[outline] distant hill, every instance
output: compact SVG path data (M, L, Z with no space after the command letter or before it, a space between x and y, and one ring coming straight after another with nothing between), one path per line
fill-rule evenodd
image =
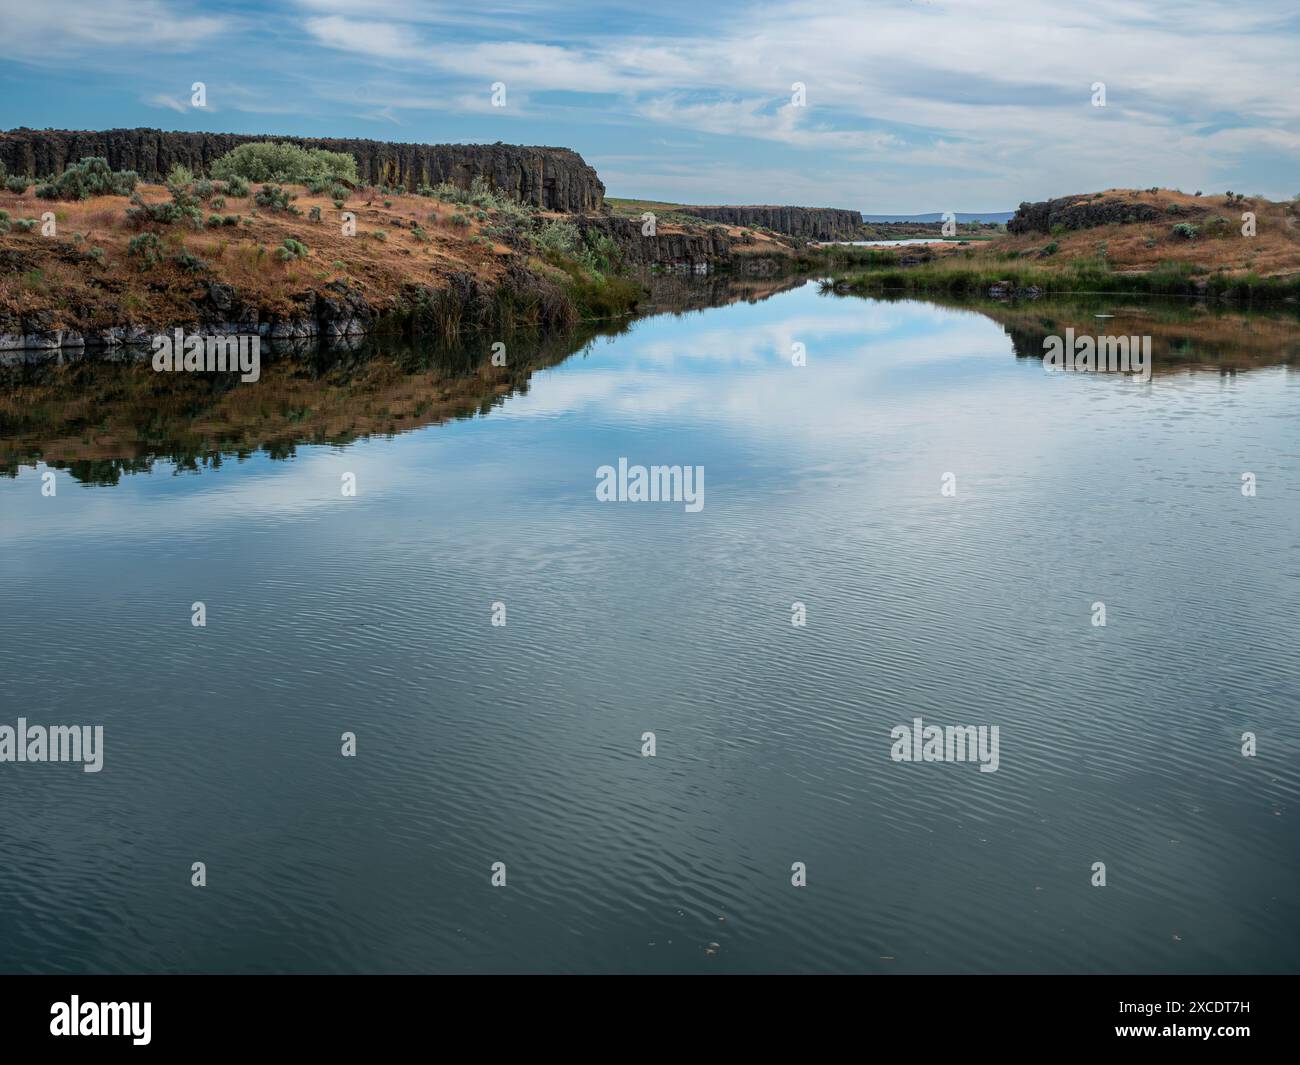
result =
M935 212L926 214L907 215L863 214L864 221L870 223L937 223L943 220L943 212ZM961 222L974 222L1003 223L1012 218L1015 212L1008 211L1002 212L956 213L956 221Z

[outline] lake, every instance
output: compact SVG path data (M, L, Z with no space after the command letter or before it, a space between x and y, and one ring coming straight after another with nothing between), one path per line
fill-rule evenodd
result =
M1300 746L1294 625L1300 603L1300 394L1296 316L1225 315L1121 300L1064 307L835 298L811 284L771 283L614 327L569 343L509 345L509 369L485 371L482 350L446 352L387 341L331 360L270 362L256 386L160 378L145 364L18 365L3 370L0 725L103 725L102 765L0 763L0 970L11 972L1295 972L1300 931ZM1148 382L1115 374L1048 373L1032 352L1068 318L1077 329L1154 335L1159 364ZM597 501L598 468L619 463L703 467L703 503ZM894 760L892 731L924 724L998 728L998 764Z

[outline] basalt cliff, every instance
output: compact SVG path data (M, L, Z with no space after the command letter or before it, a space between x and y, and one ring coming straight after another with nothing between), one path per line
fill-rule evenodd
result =
M434 185L444 181L467 187L472 177L481 175L497 188L534 207L578 214L603 210L605 189L595 170L575 152L566 148L521 146L499 143L486 145L397 143L369 140L165 131L144 128L97 131L41 130L21 128L0 133L0 159L11 174L43 176L61 173L66 166L88 156L105 157L114 170L135 170L145 182L160 182L176 163L196 171L207 171L213 161L242 143L264 140L286 141L306 147L349 153L357 159L360 180L374 185L403 186L413 191L421 184Z
M1070 196L1032 203L1022 202L1016 213L1007 223L1007 231L1011 234L1050 233L1057 225L1069 230L1087 229L1112 224L1126 224L1152 222L1161 218L1160 210L1151 203L1136 201L1134 193L1129 193L1127 199L1123 196L1098 194Z
M779 233L814 241L861 240L863 223L861 212L846 209L758 205L754 206L682 206L679 211L704 220L733 226L766 228Z

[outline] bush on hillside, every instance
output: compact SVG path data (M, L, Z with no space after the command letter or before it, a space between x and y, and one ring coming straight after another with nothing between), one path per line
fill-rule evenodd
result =
M255 195L255 203L260 207L264 207L273 212L295 212L291 202L295 197L289 194L281 186L264 185Z
M38 195L46 199L71 200L83 200L100 195L131 195L139 176L133 171L113 171L104 157L87 157L74 164L69 165L62 174L51 178L38 188Z
M356 161L351 154L304 148L288 142L251 142L237 147L216 160L211 167L213 177L228 181L239 178L254 183L290 183L307 185L333 180L355 183L357 179Z

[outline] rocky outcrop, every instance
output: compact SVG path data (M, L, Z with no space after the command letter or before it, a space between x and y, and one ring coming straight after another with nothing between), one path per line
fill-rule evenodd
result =
M431 185L446 181L465 187L477 175L521 201L543 209L577 213L604 209L604 187L596 173L578 154L566 148L517 146L499 143L487 145L392 143L384 141L159 131L155 129L117 129L102 131L35 130L22 128L0 133L0 160L11 173L41 177L61 173L68 165L88 156L103 156L115 170L135 170L144 181L157 182L177 163L196 171L206 171L213 161L238 145L252 141L275 140L351 154L357 159L359 176L366 182L415 189L422 183Z
M325 343L368 334L381 312L344 281L333 281L319 288L304 291L292 300L293 309L289 314L271 315L260 312L258 307L242 299L233 286L218 282L198 284L185 321L176 321L171 327L206 336L255 335L274 342L321 338ZM160 330L132 322L104 328L85 328L84 332L70 328L47 308L18 315L0 314L0 353L78 348L114 348L126 345L148 345Z
M736 226L755 228L761 227L780 233L811 240L823 241L860 239L862 216L858 211L829 208L817 208L790 206L683 206L675 210L709 221Z
M1021 203L1016 213L1007 223L1007 229L1010 234L1050 233L1054 226L1061 225L1070 230L1075 230L1120 223L1138 223L1158 220L1161 216L1160 210L1150 204L1114 198L1097 199L1083 196L1071 196L1033 203Z
M725 229L701 225L698 229L685 229L680 227L656 226L656 236L643 236L641 220L614 216L587 216L574 218L584 235L592 230L609 237L619 246L625 264L634 267L683 264L693 265L722 261L732 255L732 242Z

